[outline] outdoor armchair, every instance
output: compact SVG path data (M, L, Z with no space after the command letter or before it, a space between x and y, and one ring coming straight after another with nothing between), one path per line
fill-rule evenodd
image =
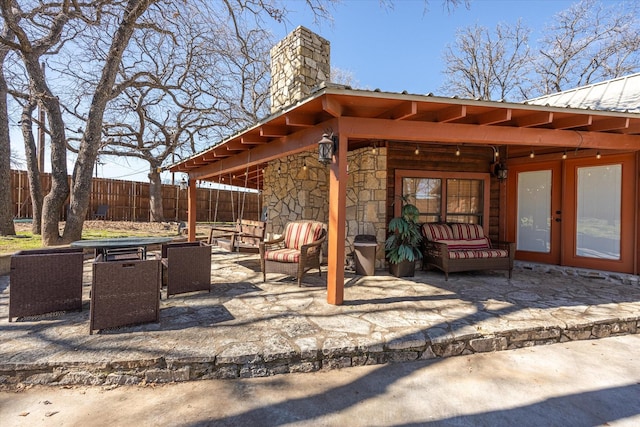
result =
M211 284L211 248L203 242L185 242L167 243L163 244L161 250L163 269L163 282L166 281L167 291L167 297L176 294L199 291L206 291L210 292Z
M280 238L264 242L260 242L259 247L261 269L263 273L263 280L266 281L266 273L278 273L296 277L298 286L301 286L302 279L306 272L313 268L318 269L319 276L321 276L321 270L320 266L322 250L321 246L326 238L326 229L324 224L316 221L301 220L289 222L286 226L283 234Z
M83 249L70 248L49 248L45 249L27 250L18 252L11 256L9 312L9 322L15 317L33 316L57 311L76 310L82 310Z

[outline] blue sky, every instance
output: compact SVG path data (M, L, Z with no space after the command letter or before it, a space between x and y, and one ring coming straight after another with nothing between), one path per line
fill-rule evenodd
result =
M477 24L492 29L500 22L515 23L519 18L535 32L531 36L532 43L540 37L543 26L551 22L556 13L569 7L575 1L555 0L472 0L470 9L460 7L450 12L443 9L442 0L430 0L426 13L424 0L395 0L392 8L385 8L376 0L343 0L332 12L333 22L315 23L303 0L284 0L290 12L287 24L272 23L271 28L276 40L280 40L299 25L303 25L331 42L331 66L350 71L355 79L357 88L372 90L378 88L384 91L397 92L407 91L414 94L443 94L440 88L444 80L442 57L446 44L453 43L457 29ZM148 163L120 158L103 158L104 164L98 167L97 176L101 177L148 182ZM18 127L12 129L12 146L16 152L23 153L22 140ZM162 179L169 179L169 174L165 173Z
M470 10L460 6L449 13L443 9L441 0L430 0L425 13L423 0L395 0L393 9L383 8L377 0L344 0L335 8L333 23L314 24L311 14L304 8L304 1L293 0L286 2L291 11L287 25L274 25L273 31L278 41L300 24L330 41L332 66L351 71L362 89L380 89L384 91L399 92L406 90L410 93L421 94L430 92L440 94L440 88L444 80L442 57L446 45L454 42L457 29L477 24L493 29L499 22L514 23L520 18L533 32L531 38L532 43L540 37L543 26L551 22L556 13L567 8L575 2L558 0L472 0Z

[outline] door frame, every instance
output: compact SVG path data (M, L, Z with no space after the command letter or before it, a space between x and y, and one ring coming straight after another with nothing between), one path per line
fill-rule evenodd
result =
M551 249L549 253L516 250L516 259L548 264L560 265L562 261L562 240L561 223L557 219L562 220L562 192L557 190L562 188L563 165L561 160L548 160L537 162L523 162L510 166L510 178L507 184L507 198L513 202L507 204L507 228L506 233L507 241L517 242L518 202L518 181L519 173L551 170L551 203L548 221L550 222L550 239Z
M638 214L638 157L636 153L621 153L598 157L590 153L563 160L547 156L539 161L528 159L519 159L509 163L509 178L507 184L507 208L506 237L508 241L516 241L517 225L517 205L518 173L552 169L551 209L550 215L551 225L551 250L548 254L525 251L516 251L516 259L527 261L558 265L635 274L637 270ZM612 260L584 257L575 255L576 249L577 179L576 175L579 168L606 165L608 164L622 164L621 201L620 259ZM558 217L557 211L561 212Z

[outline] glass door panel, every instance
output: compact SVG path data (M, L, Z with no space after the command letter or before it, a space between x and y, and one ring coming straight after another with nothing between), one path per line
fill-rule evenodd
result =
M518 193L517 211L516 250L523 251L549 253L551 249L551 204L552 174L551 170L541 170L539 171L522 172L518 174L517 195Z
M619 260L621 256L621 196L622 168L620 164L577 168L577 204L575 238L576 243L575 252L576 256L602 259Z

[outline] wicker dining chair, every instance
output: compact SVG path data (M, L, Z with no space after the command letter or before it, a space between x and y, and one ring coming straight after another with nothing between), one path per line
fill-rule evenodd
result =
M58 311L77 310L82 310L83 250L71 248L46 248L44 249L26 250L15 253L11 257L9 297L9 321L16 317L34 316Z
M263 273L263 280L266 281L266 273L278 273L296 277L298 286L301 286L302 279L307 271L313 268L317 269L320 277L322 272L320 267L322 251L321 246L326 238L326 227L322 222L303 220L289 222L285 227L285 231L280 238L259 243L261 269Z
M161 276L161 264L159 258L142 260L107 261L100 254L93 263L93 280L91 290L90 317L90 334L97 330L159 321L160 282Z
M167 297L176 294L199 291L211 291L211 248L203 242L197 242L184 242L166 243L162 245L161 252L163 268L163 285L166 281L167 291Z

